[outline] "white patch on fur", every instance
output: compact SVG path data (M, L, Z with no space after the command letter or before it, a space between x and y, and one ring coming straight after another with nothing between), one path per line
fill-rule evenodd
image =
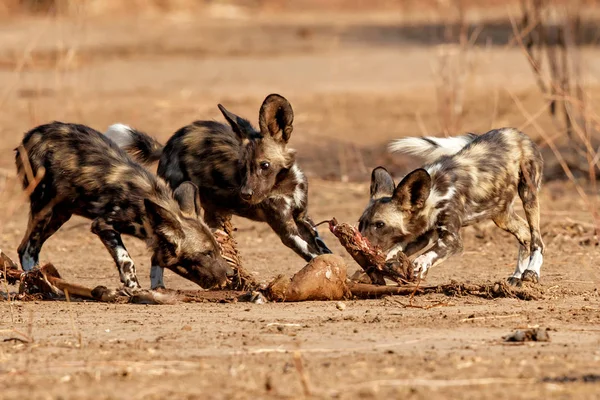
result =
M386 256L386 260L389 260L396 256L399 252L403 251L404 245L403 243L397 243L399 244L395 244L388 252Z
M297 186L296 187L293 194L294 203L298 208L305 200L305 192ZM303 173L295 163L290 170L294 177L294 181L299 184L305 181L305 177Z
M272 199L278 199L283 200L285 204L286 210L281 210L285 213L289 212L291 209L292 204L293 200L292 198L286 195L276 194L271 196Z
M121 246L117 246L115 249L115 252L121 280L126 286L134 288L138 286L136 276L134 263L129 254L125 248ZM126 265L129 265L129 271L125 271L123 267Z
M415 274L416 273L420 278L424 278L427 273L428 269L432 267L435 260L439 256L434 251L430 251L423 254L418 257L413 261Z
M295 177L295 181L298 183L305 181L305 177L303 173L300 169L297 164L293 164L290 170L294 176Z
M486 217L488 213L488 210L477 213L471 213L467 215L465 221L464 219L463 223L469 223L477 220L483 217Z
M389 152L397 152L417 156L423 159L427 162L432 162L443 156L450 156L457 153L475 138L466 135L447 138L428 137L424 138L434 142L437 146L422 138L412 137L397 139L391 142L388 146Z
M532 254L530 259L529 264L527 267L527 270L533 271L537 273L538 277L540 277L540 273L541 267L543 263L543 256L540 250L536 249Z
M305 200L305 192L298 187L296 187L293 194L294 202L297 207L300 207L301 205Z
M304 254L308 254L313 258L317 257L317 255L309 252L308 247L308 243L303 239L299 236L295 235L291 237L298 249L299 248Z
M385 218L381 218L376 214L373 219L374 221L383 220L388 225L398 230L402 235L406 235L408 233L406 228L404 224L404 217L402 213L394 211L395 212L388 212Z
M133 144L133 135L132 137L133 129L126 125L119 123L110 126L104 134L104 135L117 144L117 146L121 148L129 146Z
M443 209L436 209L436 207L440 202L450 200L455 194L457 190L453 187L449 187L448 191L444 194L439 193L434 186L425 204L425 209L426 215L429 215L428 228L431 228L431 224L435 222L439 213Z
M430 176L434 176L441 168L441 165L439 164L433 164L428 166L424 169L428 172Z
M124 261L132 261L129 254L125 248L121 246L117 246L115 249L115 254L116 252L117 259L120 263Z
M530 258L527 254L527 250L522 247L524 246L520 246L519 248L519 252L517 262L517 266L514 273L513 273L512 277L519 279L521 279L523 273L527 268L529 264Z
M23 270L25 271L29 271L36 267L36 263L34 258L30 253L30 244L28 243L24 253L21 260L21 265Z
M159 288L165 288L163 277L164 275L164 269L161 267L156 265L152 265L151 268L150 274L151 286L151 290L155 290Z

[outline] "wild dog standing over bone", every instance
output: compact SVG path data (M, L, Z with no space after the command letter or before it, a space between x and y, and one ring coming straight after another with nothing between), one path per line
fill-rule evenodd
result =
M197 121L177 131L168 141L164 147L146 134L121 124L112 125L105 134L143 163L159 160L158 172L174 189L187 179L199 185L206 221L211 228L217 228L233 214L258 221L265 222L277 233L284 244L308 261L320 254L331 253L320 237L317 230L307 214L308 188L307 180L295 161L295 151L286 147L292 133L293 113L290 103L281 96L272 93L264 100L259 113L259 131L255 130L249 121L230 112L219 104L219 108L230 126L212 121Z
M428 164L410 173L396 186L390 174L380 166L373 171L370 192L371 199L359 221L359 229L373 244L378 245L387 252L389 258L400 250L410 256L432 245L428 250L414 260L414 269L423 278L431 267L439 264L449 257L463 250L460 228L491 218L498 227L514 235L520 244L516 270L509 280L510 284L518 284L520 280L538 282L543 261L544 246L540 232L540 212L538 196L541 184L543 162L539 149L526 135L511 127L488 132L479 136L472 134L450 138L403 138L390 143L390 151L412 154L424 158ZM517 196L522 200L526 221L514 212L514 203Z
M208 227L199 217L201 204L197 187L189 182L182 184L173 193L166 183L135 162L113 142L101 133L82 125L55 122L35 128L26 133L21 145L16 150L16 166L24 187L29 187L31 176L41 176L30 196L30 217L27 231L18 250L22 268L27 271L39 265L39 253L44 242L75 214L92 220L92 230L104 244L116 263L122 283L128 287L139 287L135 266L121 239L121 234L131 235L147 241L153 252L151 278L162 275L162 269L167 268L203 287L223 286L232 272L220 255L218 245ZM162 281L152 287L163 286Z

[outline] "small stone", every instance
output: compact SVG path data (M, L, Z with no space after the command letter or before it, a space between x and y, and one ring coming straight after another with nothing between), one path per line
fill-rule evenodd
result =
M341 302L342 301L336 303L336 308L341 311L343 311L347 308L346 307L345 303Z

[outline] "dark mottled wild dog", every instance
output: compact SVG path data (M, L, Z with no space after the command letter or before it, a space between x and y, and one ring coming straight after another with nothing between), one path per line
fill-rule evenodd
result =
M514 235L520 244L517 267L509 282L515 285L524 280L538 282L543 261L544 246L540 232L540 214L538 194L540 188L543 162L539 149L526 135L515 129L505 128L488 132L479 136L471 134L450 138L407 138L396 140L389 145L391 151L408 153L423 157L428 164L410 173L396 186L390 174L382 167L376 168L372 174L369 204L360 219L359 230L373 242L389 253L389 258L399 251L412 255L431 245L425 252L414 260L415 271L425 276L429 268L442 262L450 256L463 250L460 228L487 219L492 219L498 227ZM517 195L522 200L526 221L513 210Z
M249 121L229 112L220 104L219 108L229 125L211 121L197 121L179 130L172 136L164 147L147 135L121 124L112 125L105 134L142 162L151 162L160 159L157 173L175 188L185 181L193 181L199 188L207 224L215 229L233 214L258 221L267 222L279 236L284 244L308 261L320 254L330 253L307 214L308 186L307 180L295 161L295 152L287 147L293 128L293 113L290 103L283 97L273 94L265 98L259 113L259 131L255 130Z
M21 145L16 150L16 166L25 188L29 186L31 176L42 175L30 196L30 217L27 231L18 250L21 264L25 271L39 265L38 256L44 242L75 214L93 220L92 230L104 244L116 263L122 283L128 287L139 287L134 264L121 239L121 233L144 239L153 252L151 277L153 288L162 286L162 269L167 268L203 287L222 286L227 283L227 275L233 272L220 256L218 244L207 226L199 217L200 203L197 187L190 182L180 185L174 193L166 183L135 162L120 148L101 133L82 125L55 122L35 128L26 133Z

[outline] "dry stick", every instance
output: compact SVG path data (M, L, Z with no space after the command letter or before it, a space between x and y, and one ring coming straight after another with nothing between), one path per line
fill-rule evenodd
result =
M541 127L533 120L532 125L540 135L548 144L568 178L574 183L577 191L577 192L591 210L591 204L589 198L579 183L578 183L571 170L565 161L557 147L549 139ZM518 98L509 90L505 89L527 119L531 117ZM596 215L592 215L597 222L598 226L600 226L600 218Z
M419 273L418 279L415 286L414 290L411 294L409 298L409 303L412 307L415 294L419 288L420 284L422 280L420 275Z
M551 82L551 86L553 93L560 91L562 100L569 124L568 128L570 136L574 126L577 134L585 145L587 149L588 164L590 179L594 178L593 188L596 189L595 180L595 173L593 165L589 161L594 161L596 157L590 157L590 154L597 154L591 146L590 139L579 128L578 124L571 124L574 119L570 113L570 109L567 105L567 101L571 97L566 95L566 89L564 81L562 87L556 88L555 82ZM570 169L553 142L549 140L538 124L533 125L540 133L549 145L569 179L574 182L580 195L586 203L597 225L596 230L596 235L600 234L600 217L597 211L595 201L591 201L581 186L576 182ZM511 24L516 37L521 47L524 51L534 69L537 78L541 80L541 72L539 68L535 68L536 64L530 53L524 44L516 26L514 19L509 13ZM555 58L550 59L551 68L555 68ZM580 99L576 99L579 103L584 105L581 108L585 109L585 104ZM566 70L567 59L565 57L563 66ZM547 89L543 88L542 92L547 95ZM566 79L566 71L564 71L563 78ZM525 108L520 105L522 112ZM550 101L555 101L555 98L551 98ZM557 73L553 69L553 74ZM514 99L517 97L511 95ZM566 47L564 52L566 54Z
M462 319L461 322L466 322L480 320L501 319L513 318L516 317L521 316L521 314L515 313L516 314L504 315L496 315L479 317L467 318Z
M0 330L0 333L14 333L19 335L26 339L25 340L21 339L19 339L19 340L29 343L33 342L33 339L25 333L24 333L20 331L15 328L9 328L11 329L6 329ZM10 337L9 339L5 339L5 341L10 340Z
M300 351L294 351L294 361L295 367L299 375L303 390L305 396L309 397L311 394L308 377L303 365L302 358Z
M567 94L568 92L564 83L559 87L554 81L550 81L550 88L551 93L549 96L547 88L541 91L550 101L551 116L556 123L555 112L555 104L558 100L563 104L568 123L569 135L572 127L572 122L576 120L570 113L570 108L566 104L578 103L581 110L586 110L586 105L583 99L583 93L579 84L578 87L578 98L573 98ZM526 45L522 42L522 38L517 29L516 24L511 15L511 21L514 34L532 66L537 77L541 80L541 71L534 67L535 60ZM558 69L556 65L556 57L553 46L547 46L547 50L549 59L549 63L551 70L551 74L554 80L558 80ZM591 146L591 138L589 135L579 134L580 138L587 148L588 153L597 154ZM563 72L563 81L567 77L566 72ZM580 68L577 64L577 73L580 74ZM564 38L561 42L565 47ZM564 58L565 68L567 62ZM588 156L588 165L590 160ZM556 95L560 92L560 96ZM594 156L591 160L595 160ZM563 53L566 53L566 48Z

